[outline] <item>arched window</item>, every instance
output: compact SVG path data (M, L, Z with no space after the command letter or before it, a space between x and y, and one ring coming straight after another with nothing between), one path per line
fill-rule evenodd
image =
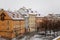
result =
M3 13L0 15L2 21L4 21L6 15Z

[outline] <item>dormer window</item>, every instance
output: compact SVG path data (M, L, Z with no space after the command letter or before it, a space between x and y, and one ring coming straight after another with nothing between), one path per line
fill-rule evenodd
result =
M15 18L15 14L12 14L13 18Z
M29 12L28 8L27 11L28 12Z
M4 21L6 15L3 13L0 15L2 21Z
M39 15L40 17L40 14Z
M33 13L33 11L30 12Z
M19 18L19 14L17 14L17 18Z

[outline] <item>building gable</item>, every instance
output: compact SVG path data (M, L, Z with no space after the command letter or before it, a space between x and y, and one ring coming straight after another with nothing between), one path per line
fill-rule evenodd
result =
M0 20L10 20L11 18L5 10L1 9L0 12Z

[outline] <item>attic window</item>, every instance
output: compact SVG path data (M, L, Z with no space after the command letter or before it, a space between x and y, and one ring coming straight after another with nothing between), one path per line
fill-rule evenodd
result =
M17 14L17 18L19 18L19 14Z
M1 16L1 20L4 21L6 15L3 13L0 15Z
M12 18L15 18L15 14L11 15L14 17Z
M29 12L28 8L27 11L28 12Z
M33 11L30 12L33 13Z
M40 14L39 15L40 17Z

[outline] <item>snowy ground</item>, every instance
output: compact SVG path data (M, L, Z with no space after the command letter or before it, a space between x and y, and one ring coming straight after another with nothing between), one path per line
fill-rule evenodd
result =
M0 38L0 40L9 40L5 38L4 38Z
M52 38L48 37L42 37L42 35L35 35L29 38L25 36L24 38L20 39L21 40L52 40Z
M34 33L31 33L30 35L26 35L22 38L18 39L14 38L11 40L51 40L55 37L51 36L47 36L38 34L33 34L35 35L29 36ZM1 38L0 39L1 40L7 40L9 39ZM60 32L58 32L58 35L60 35ZM53 34L52 32L51 34ZM42 33L42 32L41 31L41 33ZM48 32L48 34L49 34L49 33Z
M51 35L52 36L48 36L37 34L32 35L34 36L26 35L28 36L24 36L24 38L18 40L53 40L55 38ZM59 30L58 35L60 35L60 31ZM52 31L51 34L54 34ZM39 33L43 33L45 32L41 32ZM49 34L49 33L50 32L46 33ZM33 34L33 33L32 32L32 34ZM15 39L14 38L14 40L15 40ZM17 39L16 38L16 40L17 40Z
M35 35L31 37L27 36L23 37L25 38L19 39L14 38L11 40L52 40L47 37L43 37L40 35ZM7 40L9 39L0 38L0 40Z

